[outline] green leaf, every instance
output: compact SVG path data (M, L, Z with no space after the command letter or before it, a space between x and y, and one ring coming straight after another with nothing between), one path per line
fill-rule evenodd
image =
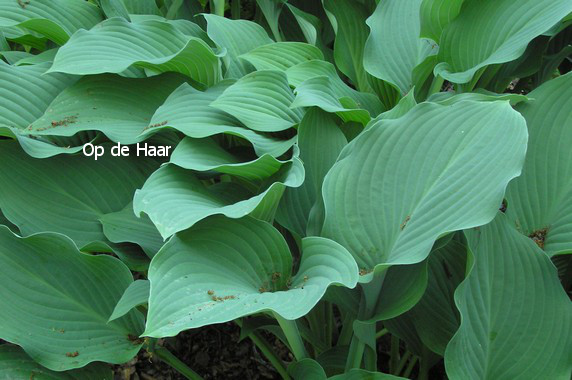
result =
M0 61L0 125L3 125L23 129L42 115L56 96L68 86L73 84L77 79L67 75L57 73L51 74L44 74L49 67L49 63L27 66L12 66Z
M252 130L266 132L273 132L285 130L300 122L303 114L301 110L290 108L294 99L292 91L289 86L285 73L280 71L257 71L245 76L229 87L210 105L234 116Z
M130 22L130 18L126 7L122 0L100 0L100 5L107 18L117 17L121 17Z
M328 378L330 380L406 380L405 378L388 374L377 372L373 372L360 369L353 369L346 373L338 375Z
M281 41L282 39L278 25L281 12L284 4L288 0L256 0L256 4L257 3L265 18L276 41Z
M439 42L443 30L451 21L457 17L465 0L422 0L420 11L420 18L421 26L420 35L425 38L429 38L436 42Z
M151 120L149 128L144 131L144 136L166 128L173 128L192 138L203 138L223 133L244 138L250 142L259 156L269 154L276 157L285 153L294 143L296 139L282 140L256 132L244 127L236 118L209 105L216 99L234 82L225 80L203 92L197 90L187 84L183 84L170 95L162 106L156 111Z
M367 19L367 24L371 30L365 46L363 66L372 75L390 83L400 90L402 95L407 94L414 84L412 75L414 68L419 64L424 61L427 56L436 54L438 49L437 45L428 40L424 40L419 37L420 31L420 21L418 16L422 0L412 0L408 1L396 0L386 0L379 3L373 15Z
M0 347L0 372L5 379L22 379L43 380L113 380L113 374L109 366L102 363L94 363L80 369L63 372L55 372L41 366L32 360L20 347L8 344L2 344Z
M0 141L0 207L8 219L19 227L24 236L39 232L52 231L68 235L80 248L93 241L106 241L99 220L103 215L121 210L132 199L135 189L142 184L151 170L156 167L156 163L142 158L114 158L107 154L97 160L82 156L61 156L40 160L31 158L21 151L19 146L14 141Z
M296 97L290 108L299 108L318 107L327 112L331 113L335 113L345 122L357 122L363 125L367 125L371 119L369 112L363 109L359 109L359 106L350 98L337 98L335 94L335 89L329 77L323 76L319 76L308 79L296 87ZM343 102L348 106L344 106Z
M189 228L199 221L211 215L222 214L230 218L240 218L253 212L263 203L267 197L271 199L276 196L276 191L281 197L284 187L297 187L301 185L304 179L304 168L299 158L294 158L291 162L284 165L280 171L260 186L261 190L258 194L252 194L234 182L224 182L208 187L197 178L194 173L171 164L162 167L149 177L142 189L137 190L134 199L134 208L137 215L144 211L149 216L164 239L178 232Z
M350 98L360 107L368 111L372 116L377 115L385 109L379 99L373 94L356 91L345 83L338 75L335 66L328 62L317 60L312 61L304 62L289 68L286 72L289 84L294 87L300 86L303 82L316 77L324 76L329 78L333 93L338 99L343 98Z
M241 55L239 58L246 60L252 64L258 70L276 70L285 71L289 68L303 62L314 60L324 60L322 52L314 46L309 44L298 42L280 42L261 46L252 50L248 53Z
M150 292L150 282L147 280L136 280L129 285L115 307L112 314L109 318L109 322L113 321L127 314L136 307L142 305L147 304Z
M292 362L288 367L288 372L294 380L302 380L311 378L313 380L326 380L327 378L326 374L324 370L319 363L312 359L308 358L304 358L303 360L297 361Z
M411 309L408 313L423 344L436 353L442 356L448 343L459 328L460 318L454 303L454 291L465 277L467 258L467 247L456 241L452 241L444 247L432 251L429 257L429 280L424 294L417 305Z
M466 232L470 248L474 255L474 261L468 277L455 292L455 300L461 314L461 326L447 347L445 354L445 363L448 375L452 379L548 378L553 379L569 379L572 366L569 356L572 332L572 306L558 279L556 270L548 257L531 241L517 232L505 216L500 213L493 222L479 229Z
M124 144L133 144L142 140L141 133L151 125L151 119L155 111L183 81L184 77L171 73L148 78L125 78L111 74L93 75L84 77L61 92L52 102L45 113L35 121L25 130L26 134L38 136L46 135L59 136L72 136L81 131L102 131L110 140ZM141 93L147 94L142 98Z
M155 0L122 0L127 8L129 14L135 14L150 15L148 14L157 15L161 15L161 12L158 7Z
M261 181L275 174L281 168L285 161L280 161L270 155L266 154L252 161L246 161L230 153L220 146L211 138L200 139L184 138L177 146L171 157L170 162L180 167L191 170L200 171L213 171L240 177L253 181Z
M42 35L59 45L65 44L68 40L70 36L80 29L89 29L98 23L102 20L102 15L98 7L93 4L86 1L68 0L13 0L4 0L0 2L0 28L13 27L17 26Z
M331 240L316 237L303 239L302 244L303 255L298 273L292 277L292 258L287 245L280 233L269 224L251 218L233 219L218 216L204 220L191 229L172 238L152 261L149 276L151 287L147 327L144 335L155 337L173 336L184 330L211 324L224 322L263 311L272 311L289 320L296 319L306 314L322 297L328 286L334 284L353 287L357 280L357 268L354 261L344 248ZM329 266L323 266L324 260L328 260Z
M369 15L364 5L358 1L346 0L322 0L323 5L329 19L333 26L336 36L334 44L334 56L336 64L342 73L349 77L360 91L367 91L371 88L368 83L367 74L363 66L364 50L365 43L368 35L368 29L364 22Z
M412 264L425 260L436 238L448 232L488 223L496 214L506 186L511 179L519 175L526 150L527 136L525 121L507 102L494 102L482 103L466 101L447 106L428 103L418 104L401 118L376 122L345 147L337 162L325 178L323 189L326 216L323 235L341 243L354 255L360 267L369 271L381 264ZM502 167L491 167L502 161Z
M525 0L517 2L510 0L487 0L481 1L469 0L465 2L460 15L444 28L440 41L439 59L441 62L435 68L435 74L455 83L468 83L480 69L489 65L503 63L511 61L522 55L530 41L547 31L561 19L563 15L572 11L572 2L565 0Z
M530 136L530 140L522 175L509 185L506 197L508 202L507 215L525 235L533 237L540 247L550 255L572 253L572 193L569 188L572 181L572 168L569 164L572 160L572 151L568 148L572 143L572 131L569 126L572 122L572 76L570 73L550 81L527 95L535 101L518 104L517 109L526 119Z
M144 323L143 316L135 311L112 323L106 323L116 303L133 280L130 271L118 260L107 255L92 256L81 253L70 239L62 235L51 233L38 234L25 238L17 237L5 227L0 226L0 302L6 306L0 309L0 338L20 346L38 363L52 370L59 371L82 367L94 361L103 361L116 364L129 361L138 351L142 344L131 340L141 333Z
M68 43L61 47L56 55L53 65L48 72L61 72L78 75L84 75L106 73L120 73L128 69L132 66L146 69L153 73L167 72L171 71L181 73L206 86L211 86L220 81L222 72L220 62L218 58L205 41L195 37L190 37L182 33L175 27L169 23L155 20L149 20L136 23L132 23L120 18L113 18L105 21L89 31L81 30L75 33Z
M226 72L225 78L239 78L255 70L249 63L237 58L241 55L245 54L258 47L264 45L274 42L268 36L265 30L259 25L253 22L245 20L233 20L211 14L203 14L207 22L207 32L210 38L220 47L226 49L228 55L225 60Z
M300 158L304 163L306 175L304 183L298 188L287 188L278 209L276 217L279 223L300 236L319 235L323 222L323 207L321 193L322 183L327 172L333 165L343 147L347 144L347 140L337 125L334 117L318 109L310 109L303 118L298 129L298 145L300 149ZM313 213L315 217L310 223L310 218Z
M163 244L163 239L153 224L147 216L137 217L134 212L132 203L130 203L120 211L103 215L100 219L103 228L103 232L109 241L116 243L133 243L139 245L144 251L151 259L159 250Z
M510 93L505 93L499 94L480 89L474 91L476 92L454 94L449 92L441 92L433 94L427 101L447 105L469 100L482 102L503 101L509 101L512 106L514 106L522 102L526 102L533 99L529 94L525 96L525 95Z

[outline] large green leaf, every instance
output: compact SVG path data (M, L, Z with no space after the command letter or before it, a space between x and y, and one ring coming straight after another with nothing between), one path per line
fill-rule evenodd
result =
M299 85L296 89L296 97L291 106L293 108L301 108L318 107L327 112L331 113L335 113L345 122L355 122L360 123L365 126L370 122L371 117L368 111L360 108L351 98L337 98L333 83L328 76L319 76L308 79Z
M25 130L25 134L38 135L72 136L81 131L91 130L103 132L110 140L124 144L132 144L142 140L141 133L151 125L151 119L155 111L183 81L184 77L171 73L143 79L124 78L116 75L108 74L86 76L73 85L67 88L56 97L43 115L35 121ZM146 96L139 96L144 92Z
M59 232L69 236L80 248L93 241L106 241L99 220L103 215L123 209L131 200L136 188L142 184L146 177L157 164L144 158L128 157L115 158L107 154L97 160L82 156L60 156L48 159L34 159L23 153L16 142L0 140L0 207L7 218L19 228L23 235L47 231Z
M489 65L503 63L511 61L523 54L529 42L550 29L554 25L566 14L572 11L572 3L568 0L524 0L517 2L510 0L465 0L460 14L444 28L440 39L439 60L442 62L435 67L435 74L455 83L468 83L480 69Z
M253 181L262 181L276 173L286 161L279 161L271 155L266 154L254 160L247 161L229 152L219 145L212 138L199 139L185 138L179 143L171 156L170 162L180 167L191 170L200 171L213 171L240 177Z
M166 128L173 128L192 138L203 138L222 133L237 136L248 140L253 146L259 156L266 154L274 156L280 156L293 146L295 139L282 140L256 132L244 127L235 117L209 105L215 100L234 82L230 81L223 81L203 92L197 90L187 84L182 85L170 95L163 105L155 112L148 128L143 133L147 135Z
M505 187L511 179L519 175L526 150L527 136L525 120L505 102L490 102L484 103L466 101L447 106L429 103L418 104L401 118L390 120L380 120L366 130L342 151L339 160L326 176L323 189L326 216L323 235L341 243L353 254L361 268L372 270L379 264L412 264L424 260L436 239L447 232L488 223L494 216L501 202Z
M308 313L317 303L331 284L353 287L357 283L358 271L355 262L345 248L330 240L316 237L303 239L302 244L303 253L298 273L292 275L292 258L287 245L280 233L269 224L250 218L232 220L218 215L196 225L191 229L172 238L152 261L149 276L151 288L147 326L144 335L154 337L173 336L181 331L210 324L224 322L262 311L272 311L289 320L298 318ZM326 259L329 265L324 265Z
M238 58L239 56L248 52L260 46L272 43L272 40L261 26L253 22L245 20L232 20L211 14L203 14L207 22L207 32L210 38L219 46L227 50L227 57L225 57L226 74L225 77L230 78L239 78L255 70L249 63Z
M0 125L3 125L23 129L42 115L56 96L68 86L74 83L77 79L67 75L57 73L51 74L44 74L50 65L47 63L37 65L23 66L11 66L0 60Z
M339 99L345 97L352 99L358 107L367 110L374 117L384 110L383 106L378 98L374 94L361 92L356 91L345 83L339 76L334 65L328 62L317 60L313 60L295 65L286 70L289 84L296 88L309 79L322 76L328 77L335 97Z
M408 1L396 0L385 0L378 3L375 13L366 21L371 30L365 46L363 65L368 72L378 78L393 84L404 96L413 86L413 71L416 66L424 61L426 57L437 53L437 46L428 40L424 40L419 37L420 31L420 24L419 13L422 0L412 0Z
M131 310L136 307L147 303L149 298L150 290L150 282L147 280L136 280L129 285L115 307L112 314L109 318L109 322L115 320L127 314Z
M572 347L572 304L560 284L556 270L548 257L530 240L518 233L505 216L500 213L492 223L479 229L466 232L474 259L469 275L455 293L455 300L461 314L461 326L447 347L445 355L445 364L450 379L569 379L572 368L570 354Z
M304 164L306 174L304 183L298 188L290 188L286 189L277 212L277 220L281 224L302 237L309 235L319 235L323 221L323 206L321 196L322 183L327 172L335 162L342 148L347 144L347 140L337 125L334 117L318 109L310 109L305 115L298 129L298 145L300 149L300 157ZM310 223L310 217L313 213L314 218Z
M103 215L100 219L105 236L113 243L133 243L139 245L149 257L153 257L159 250L163 244L162 238L153 224L146 216L137 217L134 212L132 203L129 203L126 207L119 211Z
M60 45L66 43L71 35L80 29L88 29L92 27L102 20L102 15L98 7L86 1L78 0L37 0L31 1L19 0L2 0L0 3L0 28L11 27L17 26L40 34Z
M288 84L286 73L279 71L264 70L251 73L245 76L229 87L210 105L234 116L249 128L256 131L273 132L285 130L297 124L301 119L303 112L298 109L290 109L294 96Z
M50 369L58 371L82 367L93 361L103 361L111 363L122 363L131 359L142 345L136 340L143 328L143 316L137 312L130 313L123 318L110 323L107 322L116 303L133 280L130 271L118 260L107 255L93 256L81 253L70 239L62 235L51 233L36 234L26 238L17 237L5 227L0 226L0 301L3 306L0 310L0 338L20 346L38 363Z
M48 72L61 72L79 75L106 73L120 73L133 66L146 69L153 73L173 71L181 73L204 85L209 86L216 84L221 78L221 67L219 59L206 42L198 38L185 35L174 26L166 22L155 20L148 20L136 23L130 23L121 18L113 18L105 21L89 31L81 30L75 33L68 43L61 47L56 55L53 65Z
M427 288L422 298L408 313L423 344L439 355L443 355L447 345L459 327L460 317L454 303L454 291L465 277L467 257L467 247L457 241L452 241L443 247L433 250L429 257L429 272Z
M517 109L526 119L530 136L530 141L522 175L509 185L507 191L508 208L507 214L521 232L534 238L541 247L551 255L566 253L572 253L572 189L572 128L572 73L546 83L528 95L535 101L518 104Z
M20 348L16 346L8 344L2 344L0 347L0 372L4 379L21 379L44 380L113 380L113 372L109 366L102 363L94 363L80 369L61 372L56 372L41 366L34 361Z
M420 33L421 37L429 38L438 43L443 30L453 19L457 17L465 0L422 0L420 11L420 16L421 28Z
M337 65L341 72L348 76L360 91L368 91L370 88L367 77L367 73L363 67L364 49L365 44L368 34L368 29L364 22L369 15L364 5L360 1L344 0L322 0L323 5L336 33L334 45L334 57Z
M199 221L211 215L222 214L230 218L240 218L253 212L268 198L280 197L285 187L297 187L301 185L304 179L304 168L298 157L294 159L282 167L280 171L260 185L260 193L253 194L234 182L223 182L209 186L200 181L192 171L186 170L171 164L162 167L149 177L142 189L137 190L134 199L134 208L137 215L144 211L149 216L163 237L165 239L177 232L187 229Z
M257 70L280 70L284 71L291 67L303 62L314 60L323 60L324 58L322 53L319 49L312 45L298 42L280 42L261 46L252 50L248 53L241 55L240 58L244 59L251 63Z

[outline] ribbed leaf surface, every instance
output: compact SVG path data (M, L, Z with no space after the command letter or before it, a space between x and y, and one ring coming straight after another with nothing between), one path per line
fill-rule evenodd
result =
M0 3L0 28L18 26L33 31L42 35L60 45L64 44L74 32L80 29L89 29L102 20L102 14L98 7L91 3L80 0L48 0L20 1L2 0Z
M79 75L106 73L120 73L133 66L148 69L152 72L179 72L206 86L215 85L221 78L221 66L218 58L206 42L195 37L190 37L184 34L171 24L155 20L149 20L136 23L130 23L120 18L113 18L105 21L89 31L81 30L74 34L68 43L59 49L50 72L61 72Z
M324 58L322 53L319 49L312 45L298 42L281 42L261 46L239 57L248 61L258 70L280 70L284 71L293 66L300 63L312 60L323 60Z
M572 11L572 3L568 0L526 0L515 2L511 0L466 0L458 17L445 27L440 40L439 59L441 63L435 67L435 73L450 81L457 83L465 83L470 81L478 70L489 65L509 62L519 57L525 50L529 42L536 37L547 31L561 19L566 14Z
M149 173L157 164L138 157L131 157L114 158L107 154L96 161L92 158L81 156L61 156L40 160L32 158L23 153L17 143L10 141L0 141L0 207L8 219L19 227L23 235L47 231L59 232L70 237L80 248L93 241L106 241L99 220L102 215L122 210L131 200L136 188L142 184Z
M340 245L330 240L316 237L304 239L302 243L303 254L298 273L292 276L292 258L287 245L280 233L269 224L250 218L232 220L217 215L172 238L154 259L150 269L151 292L147 325L144 335L156 337L172 336L181 331L210 324L224 322L262 311L273 311L288 319L296 319L308 313L322 297L329 285L336 284L351 287L356 285L358 274L357 266L349 253ZM324 260L328 260L329 265L323 265Z
M80 369L63 372L56 372L43 367L35 362L20 348L16 346L8 344L2 344L0 347L0 372L5 379L20 379L45 380L113 380L113 374L110 367L102 363L95 363Z
M424 260L436 239L446 232L484 224L492 220L501 202L507 183L520 173L526 149L527 136L525 120L505 102L478 103L465 101L449 106L426 103L419 104L402 117L394 120L381 120L366 130L342 151L339 160L326 177L323 189L326 216L323 234L341 243L354 255L360 267L370 270L379 264L411 264Z
M203 184L191 171L183 169L171 164L162 167L149 177L142 189L137 190L134 199L134 209L137 214L144 212L149 216L163 237L165 239L177 232L187 229L199 221L211 215L222 214L232 218L240 218L254 211L264 200L267 196L271 197L275 196L274 192L280 190L280 196L284 186L291 187L297 187L301 185L304 179L304 168L299 159L294 158L291 163L286 164L277 174L267 180L259 194L252 194L235 183L225 182L208 187Z
M513 379L520 378L541 379L569 379L572 368L569 352L572 345L572 305L558 279L556 270L548 257L530 240L519 234L504 215L500 214L492 223L477 230L468 231L467 235L471 250L474 254L474 263L468 276L455 293L455 300L461 314L461 326L445 351L445 362L450 379Z
M526 235L538 235L536 239L539 245L551 255L566 253L572 253L572 148L572 96L572 74L568 74L548 82L527 95L535 101L518 104L517 109L526 119L530 136L530 140L522 176L511 183L507 190L508 209L507 214L516 224L517 228Z
M138 280L131 283L122 296L115 307L112 314L109 319L109 321L115 320L127 314L134 308L140 305L146 304L148 302L150 291L150 282L147 280Z
M259 133L245 127L234 117L210 105L215 100L234 82L230 81L224 81L203 92L197 90L187 84L183 84L169 96L165 103L156 111L150 123L150 127L143 133L148 134L166 128L173 128L193 138L203 138L222 133L242 137L250 142L259 156L267 153L273 156L279 156L286 152L294 143L294 139L282 140Z
M37 234L26 238L21 238L13 234L6 227L0 226L0 301L3 306L0 310L0 338L23 347L34 360L47 368L58 371L82 367L92 361L105 361L111 363L122 363L132 358L142 345L134 341L143 329L143 317L140 313L134 312L121 319L111 323L106 323L116 303L132 281L132 273L118 260L107 255L93 256L80 253L72 241L64 236L52 233Z
M258 71L245 76L229 87L210 105L234 116L251 129L256 131L273 132L285 130L300 122L303 113L301 110L289 108L295 98L288 84L286 75L280 71Z

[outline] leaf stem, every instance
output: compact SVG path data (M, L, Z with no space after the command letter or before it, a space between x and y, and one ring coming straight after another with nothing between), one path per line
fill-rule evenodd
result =
M240 19L241 11L241 1L239 0L231 0L231 15L232 19Z
M163 347L157 347L153 352L159 359L167 364L176 370L188 379L193 380L204 380L201 376L195 372L179 359L175 356L167 349Z
M428 97L436 93L440 92L444 82L444 78L439 75L437 75L433 80L427 96Z
M306 349L295 320L287 320L275 312L274 315L285 335L291 348L294 355L297 361L308 357Z
M389 370L391 374L395 374L398 365L399 357L399 339L396 335L392 335L391 340L390 357Z
M376 333L376 340L380 338L389 333L389 331L385 328L383 328L383 329Z
M418 360L418 357L413 357L409 362L409 363L404 372L402 376L406 378L410 378L409 377Z
M258 348L266 358L270 361L273 366L284 380L290 380L291 378L288 374L283 362L276 354L272 347L270 345L258 332L254 331L248 335L248 336Z
M215 13L214 14L219 16L224 17L225 5L225 0L211 0L211 13Z

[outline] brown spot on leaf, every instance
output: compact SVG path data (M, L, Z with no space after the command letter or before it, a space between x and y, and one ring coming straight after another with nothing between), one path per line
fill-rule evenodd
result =
M402 230L406 227L407 223L410 219L410 218L409 214L401 224L400 227L401 231Z
M361 268L359 271L359 275L362 276L363 276L372 272L374 271L371 269Z
M138 337L132 334L128 334L127 339L135 345L138 345L143 343L144 341L144 339Z
M535 231L528 236L542 249L544 249L544 245L548 229L547 227L543 228Z
M209 290L208 289L207 294L210 296L214 295L215 292L213 290Z
M69 352L65 354L68 357L72 357L70 358L76 357L80 354L79 353L78 351L73 351L75 352Z

